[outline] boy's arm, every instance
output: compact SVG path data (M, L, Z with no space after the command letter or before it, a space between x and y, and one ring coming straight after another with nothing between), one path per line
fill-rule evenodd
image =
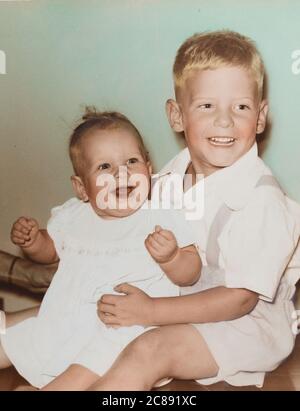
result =
M192 294L178 297L152 298L152 314L150 314L150 319L151 325L161 325L185 323L206 323L233 320L241 317L252 311L256 305L258 300L258 296L255 292L245 289L217 287Z
M160 266L161 268L170 279L173 283L179 286L189 286L195 283L199 280L202 265L200 257L197 251L195 246L189 246L182 248L177 248L177 251L174 257L169 261L165 263L161 263Z
M101 321L107 325L115 327L119 327L135 325L152 326L166 325L170 324L203 323L215 322L233 320L241 317L252 311L257 303L258 299L258 294L247 289L237 288L216 287L196 293L183 296L155 298L149 297L146 293L134 286L127 284L122 284L115 287L115 291L126 295L103 295L98 303L98 315ZM139 307L138 311L135 307Z

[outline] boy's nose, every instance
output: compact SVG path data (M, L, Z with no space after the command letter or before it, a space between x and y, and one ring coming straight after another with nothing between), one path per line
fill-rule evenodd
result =
M221 111L217 113L217 114L214 121L214 126L219 127L226 128L233 127L234 123L233 119L229 112L225 111Z

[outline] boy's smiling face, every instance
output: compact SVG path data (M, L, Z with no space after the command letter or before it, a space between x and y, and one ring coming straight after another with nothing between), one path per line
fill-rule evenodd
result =
M187 79L184 85L177 93L177 101L171 100L167 101L167 110L170 123L174 130L178 132L184 132L195 172L209 175L220 168L230 166L248 151L256 141L256 135L264 131L268 106L266 101L260 101L255 80L247 70L241 67L234 66L232 67L223 67L212 70L195 70Z

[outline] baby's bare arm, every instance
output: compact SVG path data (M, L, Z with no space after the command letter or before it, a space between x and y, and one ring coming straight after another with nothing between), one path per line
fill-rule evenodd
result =
M53 242L46 229L40 229L35 242L31 246L27 247L21 247L24 253L32 260L39 263L44 264L50 264L58 261L59 259L57 255L55 247Z
M53 241L45 229L40 229L38 223L35 219L23 217L20 217L13 225L11 232L11 239L14 244L19 246L27 257L34 261L39 263L46 264L52 263L58 261L58 258Z
M199 278L202 265L200 258L195 246L191 245L183 248L179 248L175 236L171 231L163 229L159 226L156 226L154 233L148 235L147 239L145 241L145 246L152 257L160 266L173 283L180 286L188 286L194 284Z
M202 265L200 257L197 251L195 246L192 245L187 247L182 248L178 248L176 253L174 257L170 261L165 263L161 263L160 266L173 283L179 286L189 286L195 283L199 280Z

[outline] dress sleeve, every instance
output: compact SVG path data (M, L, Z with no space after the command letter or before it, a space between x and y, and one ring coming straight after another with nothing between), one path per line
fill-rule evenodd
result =
M296 248L298 239L295 217L288 210L284 197L281 198L275 193L263 187L255 190L255 196L243 210L238 211L234 217L227 234L219 239L221 254L225 267L225 278L226 286L232 288L245 288L257 292L262 300L273 301L282 276Z
M58 254L60 256L62 251L64 235L65 231L66 225L71 218L75 210L81 205L81 201L76 198L71 198L63 204L59 206L52 208L51 212L51 216L49 220L47 225L47 229L48 233L54 242L55 247Z

